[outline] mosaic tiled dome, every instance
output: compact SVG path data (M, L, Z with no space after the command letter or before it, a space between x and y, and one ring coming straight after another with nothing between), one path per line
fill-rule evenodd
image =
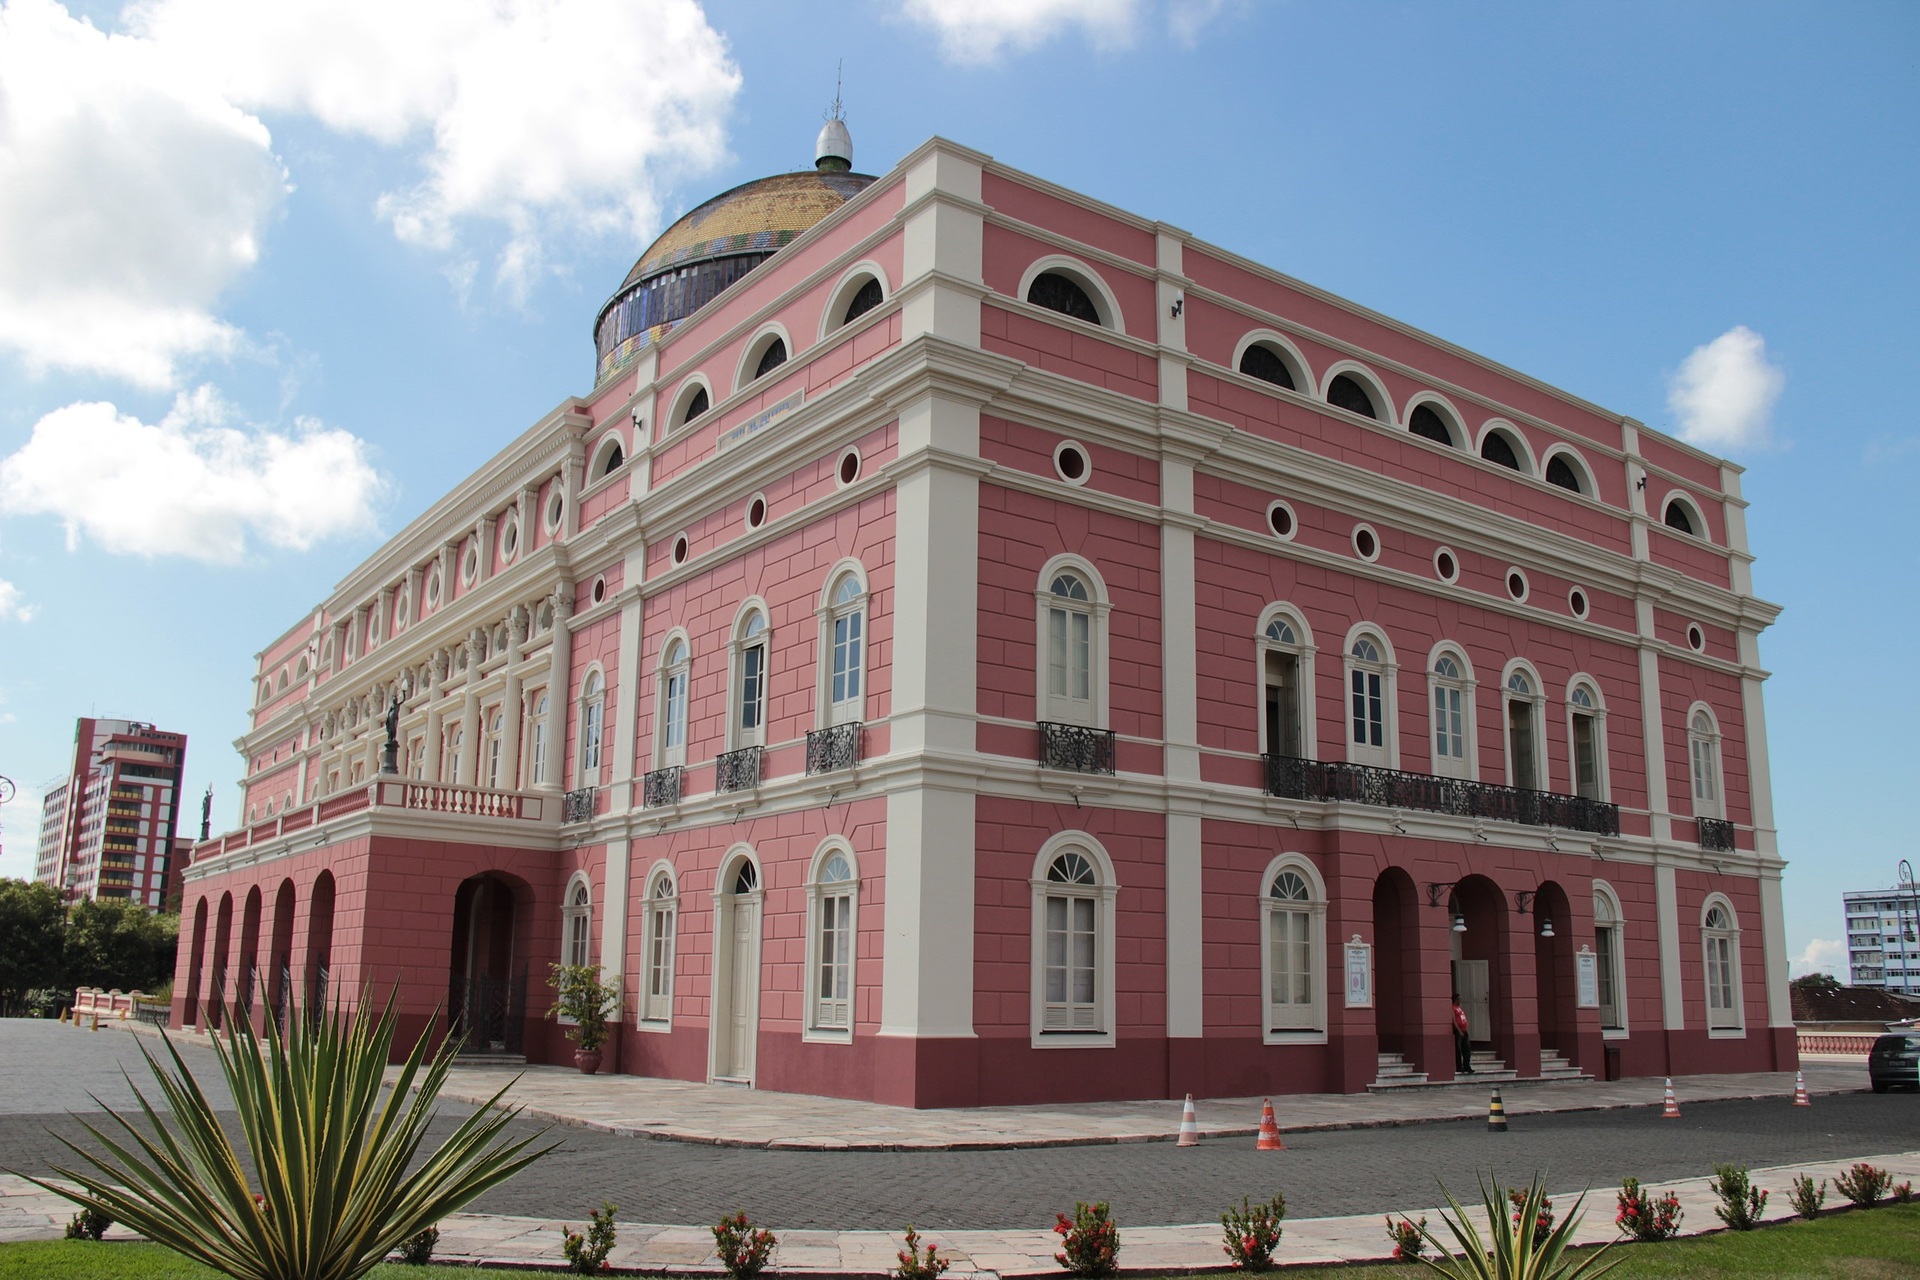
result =
M618 291L596 317L597 379L604 379L685 318L795 238L847 202L875 180L873 176L823 169L770 176L738 186L701 204L674 223L642 255Z

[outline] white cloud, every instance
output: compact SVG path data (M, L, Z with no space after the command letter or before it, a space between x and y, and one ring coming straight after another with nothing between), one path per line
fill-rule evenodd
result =
M236 415L210 386L178 396L171 412L158 424L145 423L104 402L74 403L40 418L25 446L0 462L0 506L12 513L55 515L65 523L70 548L83 535L112 552L234 563L256 542L301 551L323 539L371 530L385 484L368 460L365 443L344 431L301 418L289 434L234 423Z
M12 0L0 9L0 347L14 350L36 371L51 367L108 374L148 386L170 386L181 359L233 350L240 334L214 314L214 303L259 256L261 235L288 188L265 126L159 56L149 42L97 30L49 0Z
M1140 7L1139 0L905 0L904 15L937 31L945 54L956 62L979 63L994 61L1006 53L1029 50L1062 33L1079 27L1098 48L1121 47L1132 40Z
M1836 975L1845 980L1847 955L1844 945L1837 940L1815 938L1810 941L1804 951L1792 960L1792 975L1797 977L1816 972L1823 972Z
M14 584L4 579L0 579L0 622L15 621L23 623L31 621L36 612L36 606L24 603L21 592ZM0 723L7 723L12 717L7 715L0 715Z
M1707 344L1693 350L1670 381L1667 405L1677 418L1682 439L1709 449L1730 450L1767 444L1772 410L1784 387L1785 372L1768 362L1763 337L1745 326L1736 326Z
M1207 28L1228 11L1240 12L1247 7L1247 0L1172 0L1168 13L1168 29L1178 42L1188 48L1194 47Z
M506 233L495 264L495 281L521 293L544 269L549 242L557 236L617 233L638 240L655 230L661 209L656 192L677 175L705 173L726 155L725 120L743 79L696 0L414 0L398 5L382 0L144 0L129 12L128 22L191 73L251 110L308 114L329 128L396 147L421 146L423 175L413 186L385 194L378 207L402 240L440 250L457 250L464 223L494 223Z

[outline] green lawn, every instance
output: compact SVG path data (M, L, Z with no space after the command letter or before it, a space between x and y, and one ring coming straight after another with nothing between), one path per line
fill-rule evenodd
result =
M1879 1280L1920 1275L1920 1204L1835 1214L1815 1222L1793 1222L1746 1233L1728 1233L1667 1244L1624 1246L1615 1253L1625 1261L1608 1275L1620 1278L1796 1277L1811 1280ZM215 1274L148 1243L60 1242L0 1244L0 1280L207 1280ZM1330 1280L1407 1280L1430 1272L1407 1266L1287 1268L1284 1280L1323 1276ZM390 1264L375 1270L373 1280L419 1280L430 1271ZM460 1269L460 1275L527 1277L526 1271Z

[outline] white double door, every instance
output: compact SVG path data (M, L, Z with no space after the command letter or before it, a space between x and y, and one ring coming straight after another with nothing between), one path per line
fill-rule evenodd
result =
M723 937L716 940L715 1008L712 1024L712 1076L717 1079L749 1081L753 1078L758 1011L760 894L731 894L723 901Z

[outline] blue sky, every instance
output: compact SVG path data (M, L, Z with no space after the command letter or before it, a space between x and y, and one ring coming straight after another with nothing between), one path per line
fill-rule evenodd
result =
M591 385L593 314L656 230L709 193L806 163L840 60L858 168L877 173L936 132L1330 289L1660 428L1717 432L1712 445L1745 464L1757 590L1787 611L1762 641L1793 954L1832 964L1842 889L1890 884L1899 857L1920 857L1903 804L1912 760L1887 719L1920 655L1911 495L1920 474L1915 298L1920 295L1920 8L1907 4L1323 4L1205 0L938 0L831 4L738 0L416 0L411 4L150 0L127 6L4 0L0 18L0 768L23 792L4 812L0 875L29 873L40 786L61 771L76 715L129 715L190 733L189 791L215 785L217 819L232 820L252 655L403 523L563 397ZM1688 369L1698 376L1689 418L1669 398Z

